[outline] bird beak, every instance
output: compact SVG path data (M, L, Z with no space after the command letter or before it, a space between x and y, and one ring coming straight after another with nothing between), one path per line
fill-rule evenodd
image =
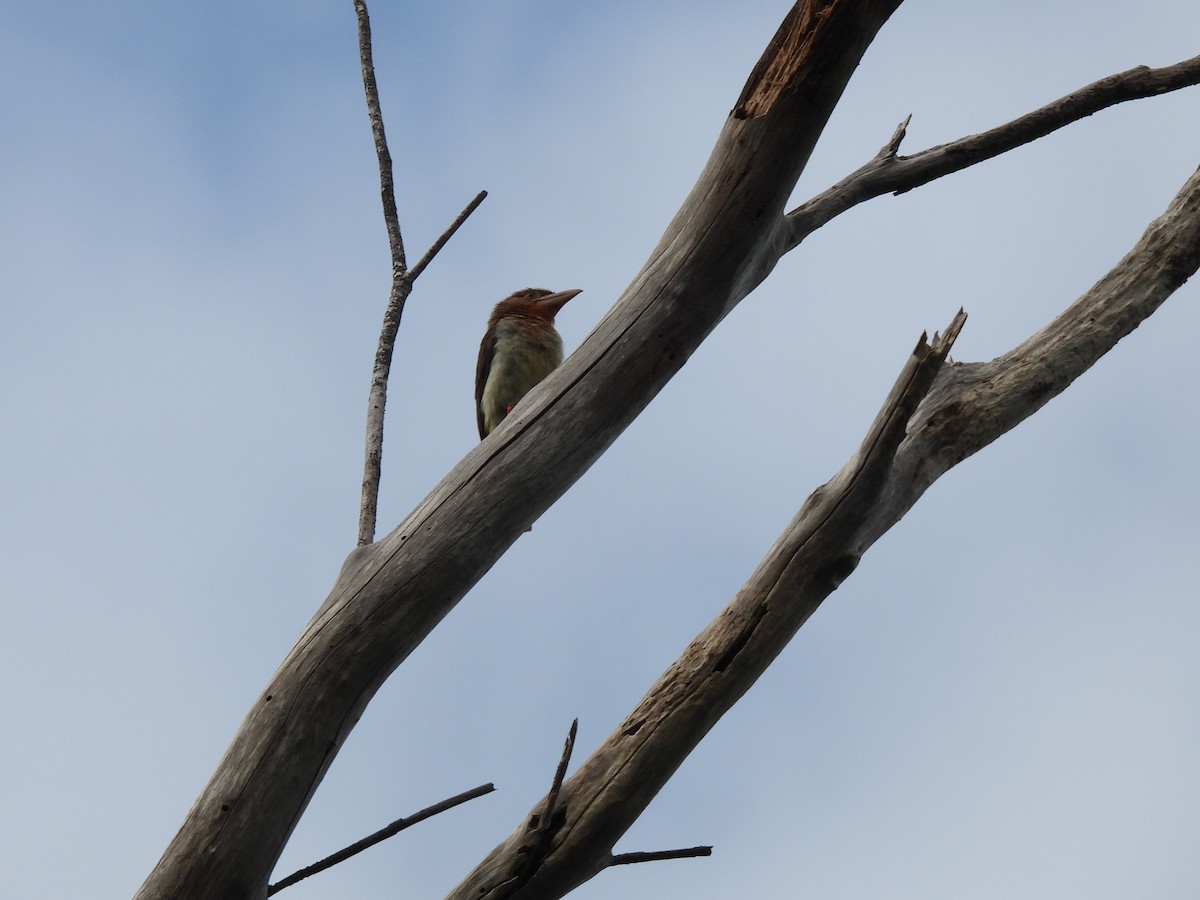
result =
M536 300L537 306L541 309L547 310L551 317L555 316L567 302L582 292L580 289L571 289L551 294Z

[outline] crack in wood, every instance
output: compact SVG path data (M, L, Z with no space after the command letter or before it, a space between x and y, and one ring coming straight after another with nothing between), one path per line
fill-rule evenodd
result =
M767 613L770 607L765 603L761 603L756 607L752 616L743 626L730 645L722 654L714 664L713 671L718 673L723 672L728 668L740 651L744 648Z

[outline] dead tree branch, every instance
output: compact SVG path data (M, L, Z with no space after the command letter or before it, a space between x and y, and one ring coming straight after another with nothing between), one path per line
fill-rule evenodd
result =
M480 191L468 204L445 231L439 236L422 257L412 268L408 274L409 282L415 281L457 231L459 228L487 197L487 191Z
M787 198L864 51L900 0L803 0L789 13L726 123L709 163L642 271L579 350L524 399L521 409L471 451L390 535L350 553L333 589L252 707L212 777L137 896L141 900L172 895L199 900L261 897L282 846L351 729L380 685L505 551L596 459L670 379L718 322L769 273L782 252L777 242Z
M606 855L707 732L767 668L808 618L857 566L863 552L900 519L940 475L1020 423L1064 389L1154 311L1200 267L1200 169L1133 248L1104 278L1046 327L1000 358L986 363L942 365L966 318L961 309L942 336L927 344L923 335L856 454L833 479L813 492L742 589L649 690L637 707L562 787L558 803L570 815L556 835L554 848L522 891L492 893L517 848L520 829L498 847L448 896L452 900L500 896L529 900L561 897L614 862Z
M675 859L705 857L712 855L712 846L698 846L696 847L662 851L634 852L613 855L608 865L614 866Z
M611 847L637 817L696 744L769 665L816 608L857 566L859 551L854 543L863 511L876 505L911 417L928 392L967 316L960 311L943 336L930 345L923 334L857 453L835 478L812 494L779 540L729 606L696 638L619 727L560 790L560 805L570 816L556 836L556 845L523 892L496 891L502 882L497 876L519 851L520 829L498 848L448 896L452 900L501 897L559 898L612 863Z
M539 809L532 812L523 825L520 845L512 860L512 866L495 888L495 898L502 898L510 896L528 881L541 865L551 846L555 833L566 819L566 813L557 803L569 761L573 752L578 726L577 718L572 724L556 769L550 790Z
M1200 83L1200 55L1171 66L1158 68L1138 67L1103 78L1025 115L987 131L906 156L897 155L911 117L905 120L875 157L847 177L786 215L791 229L788 247L794 247L816 230L854 206L887 193L902 193L992 158L1033 141L1109 107L1132 100L1148 98Z
M388 536L351 551L331 592L254 704L217 768L137 898L262 898L278 854L338 750L379 686L522 533L579 478L679 369L721 319L766 277L795 240L784 206L861 56L901 0L800 0L787 15L728 117L705 169L643 268L582 346L524 399L520 409L471 451ZM557 805L567 817L543 863L516 897L554 897L612 863L612 844L646 800L644 788L622 800L634 774L647 774L652 792L675 769L680 746L696 740L749 684L762 656L792 633L814 605L848 575L862 552L939 471L971 452L969 435L984 435L993 424L950 402L961 367L942 365L950 339L920 345L884 415L847 469L810 498L730 613L699 637L690 652L696 667L669 671L669 683L701 693L651 692L616 735L563 784ZM1111 286L1123 296L1141 290L1154 306L1195 270L1195 226L1174 222L1142 252L1160 254L1157 263L1130 266ZM1031 391L1024 399L1042 402L1069 381L1066 373L1018 355L1008 376ZM1044 334L1086 359L1120 338L1085 328ZM1031 411L980 379L958 387L960 401L988 396L1014 423ZM495 851L472 879L486 885L509 849L507 842ZM687 728L663 727L664 715L690 723ZM1180 216L1196 214L1194 198L1182 201ZM1116 324L1131 329L1140 319L1132 312ZM876 512L856 522L851 510Z
M393 165L387 142L374 69L370 23L365 0L354 0L358 24L360 60L364 90L378 162L382 207L390 251L392 276L389 294L372 369L367 412L364 463L357 542L359 546L369 545L374 539L381 475L383 432L388 381L398 332L405 305L415 281L446 243L486 197L486 191L479 192L411 270L407 267L404 245L395 198Z

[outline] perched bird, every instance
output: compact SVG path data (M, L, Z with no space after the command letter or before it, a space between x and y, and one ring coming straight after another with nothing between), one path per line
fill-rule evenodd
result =
M475 393L478 426L481 439L487 436L514 407L521 398L560 364L563 358L562 340L554 326L555 316L566 303L582 291L574 289L553 293L545 289L526 288L498 303L491 314L480 348L477 366Z

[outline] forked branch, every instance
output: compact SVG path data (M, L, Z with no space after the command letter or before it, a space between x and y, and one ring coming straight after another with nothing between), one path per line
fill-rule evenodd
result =
M523 400L522 417L470 451L396 528L373 543L374 505L360 523L360 547L350 554L331 591L252 707L216 770L137 898L186 897L195 900L262 898L278 855L335 755L379 687L508 548L579 478L677 372L723 318L764 279L796 240L796 225L785 217L787 198L862 55L901 0L799 0L763 56L694 187L640 272L578 350ZM690 749L740 694L813 608L849 574L861 554L944 470L998 434L986 411L990 406L1007 429L1059 391L1197 269L1196 179L1115 272L1092 290L1097 297L1012 352L999 371L948 364L944 359L955 330L929 344L922 342L859 453L830 483L813 494L739 596L599 750L562 784L553 814L566 813L539 865L515 897L555 898L613 863L612 846ZM454 894L478 900L512 869L507 841ZM371 410L382 433L382 394Z
M1156 96L1200 83L1200 55L1170 66L1158 68L1137 67L1099 80L1003 125L907 156L897 155L911 116L903 122L875 158L833 186L788 213L789 249L837 216L856 205L887 193L902 193L1017 148L1100 111L1123 102Z
M944 363L966 317L962 311L931 344L922 337L857 452L834 478L813 492L742 589L649 690L638 706L561 788L559 803L570 815L555 835L555 846L522 891L493 893L519 839L519 831L502 843L448 896L454 899L507 897L522 900L559 898L615 861L606 854L702 738L763 672L825 598L848 577L871 544L900 519L939 475L1020 423L1063 390L1149 315L1200 267L1200 174L1198 170L1185 184L1163 215L1150 225L1135 247L1102 279L1045 328L1003 356L988 363Z
M415 281L446 243L486 197L486 191L480 191L411 270L407 266L395 195L392 159L388 147L374 69L370 22L365 0L354 0L358 26L360 63L364 90L378 162L382 207L391 256L391 285L373 365L369 393L366 429L364 463L357 542L360 547L370 544L374 540L381 475L383 432L388 382L397 334L405 306Z
M522 890L511 891L507 874L514 860L523 858L521 828L498 847L448 896L453 899L558 898L615 862L610 850L697 743L770 664L821 601L855 569L860 551L856 543L862 511L877 503L911 417L932 386L967 316L961 311L931 345L923 334L855 456L832 481L813 493L783 535L730 605L696 638L630 714L561 789L558 803L568 816L555 835L555 845Z

